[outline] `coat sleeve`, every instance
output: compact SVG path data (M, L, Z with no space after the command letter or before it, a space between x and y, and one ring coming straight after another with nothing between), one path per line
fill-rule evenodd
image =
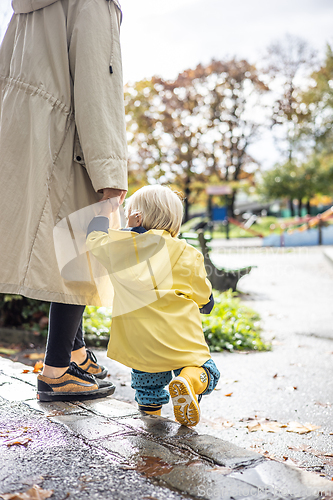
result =
M73 27L69 48L69 60L74 89L73 100L76 126L84 157L84 162L95 191L107 188L127 189L127 146L125 124L124 101L121 54L119 36L121 11L112 0L85 1L77 16ZM112 75L110 68L112 64Z
M210 301L210 297L212 292L212 288L211 284L207 278L207 276L204 264L204 259L202 254L198 253L195 263L192 276L192 282L191 289L192 287L191 299L197 303L200 308L205 305Z

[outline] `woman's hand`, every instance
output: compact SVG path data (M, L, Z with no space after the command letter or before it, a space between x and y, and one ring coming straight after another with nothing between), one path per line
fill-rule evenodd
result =
M124 201L127 192L128 191L114 188L105 188L101 191L103 192L103 196L101 200L102 201L104 201L108 199L119 197L119 204L121 205Z
M120 204L120 197L111 197L113 198L106 199L103 201L99 202L100 206L100 210L99 215L105 216L106 217L110 217L111 213L116 211L119 208Z

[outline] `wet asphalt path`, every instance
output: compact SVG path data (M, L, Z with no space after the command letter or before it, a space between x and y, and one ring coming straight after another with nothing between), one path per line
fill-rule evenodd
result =
M292 249L226 248L216 249L212 256L215 263L226 267L256 265L249 276L244 277L239 284L244 302L262 315L263 337L272 343L272 351L263 353L222 353L212 355L221 372L221 381L212 395L203 399L201 404L202 418L196 429L200 434L210 434L235 444L324 475L329 479L333 477L333 457L325 456L333 453L333 266L325 257L321 247ZM108 359L104 352L99 352L99 359L108 367L117 386L116 398L133 403L134 393L130 386L130 369ZM285 425L295 421L301 424L311 423L321 428L303 435L289 432L283 427L279 432L249 431L247 426L255 419L262 422L275 421ZM170 404L163 408L163 416L172 417L172 408Z

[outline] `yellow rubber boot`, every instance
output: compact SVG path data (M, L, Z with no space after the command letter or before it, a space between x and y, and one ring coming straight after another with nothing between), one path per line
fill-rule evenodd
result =
M179 376L174 378L169 385L169 391L171 396L174 409L174 414L177 421L183 425L190 426L194 426L198 424L200 420L200 408L196 395L204 392L208 385L208 377L206 371L201 367L186 367L180 372Z
M161 409L153 411L147 411L146 409L145 413L147 413L149 415L156 415L161 416Z
M144 412L148 414L149 415L156 415L161 416L161 406L159 405L155 405L151 404L153 405L139 405L139 410Z

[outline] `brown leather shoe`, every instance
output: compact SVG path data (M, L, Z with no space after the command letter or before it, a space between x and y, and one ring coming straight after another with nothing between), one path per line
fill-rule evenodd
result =
M85 361L81 364L79 366L81 369L99 379L103 379L106 377L107 373L107 369L97 363L97 359L95 355L90 349L86 349L87 356L86 357Z
M71 362L69 367L65 373L60 377L56 378L50 378L43 375L38 375L37 380L37 399L42 402L53 401L78 401L101 398L105 397L114 393L116 387L110 382L101 380L97 380L94 376L89 374L83 370L75 363Z

